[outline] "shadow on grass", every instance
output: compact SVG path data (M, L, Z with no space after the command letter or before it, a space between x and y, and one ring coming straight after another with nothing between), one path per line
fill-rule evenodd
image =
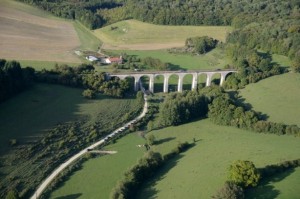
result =
M56 197L55 199L76 199L80 197L81 195L82 197L82 193L79 193L75 194L71 194L69 195Z
M165 138L155 141L155 145L159 145L164 143L167 142L171 141L177 138L173 137L167 137L169 138Z
M295 169L291 169L287 171L271 177L269 177L263 180L257 187L253 188L251 188L245 191L245 198L248 199L273 199L279 196L280 192L280 191L275 189L275 187L271 184L269 183L279 182L281 181L290 175L295 171Z

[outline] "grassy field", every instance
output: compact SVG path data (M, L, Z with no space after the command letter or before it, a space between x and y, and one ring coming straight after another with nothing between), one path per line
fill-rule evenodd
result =
M184 46L185 41L188 37L203 36L208 36L212 37L221 41L225 41L226 34L231 31L231 27L225 26L168 26L156 25L133 20L125 20L100 29L95 30L95 34L100 40L104 42L103 48L108 49L117 49L140 50L145 50L164 49L174 47L179 47ZM117 27L113 31L111 27Z
M128 135L121 139L115 144L105 147L106 150L113 150L118 152L113 155L108 155L92 159L84 163L82 169L76 172L65 182L63 186L53 192L49 198L67 198L76 195L80 198L84 198L88 199L95 198L101 199L99 198L108 199L112 188L114 187L118 180L122 178L124 171L136 163L139 158L144 154L145 148L139 148L135 145L144 144L144 139L140 136L135 133Z
M254 110L261 112L267 115L269 121L280 122L288 124L295 124L300 126L300 108L299 104L300 100L300 75L293 73L288 73L281 75L272 77L261 81L255 84L250 84L244 89L240 91L240 95L245 102L251 104Z
M80 59L74 54L74 50L80 46L80 41L74 28L71 22L53 17L50 15L38 9L19 2L8 0L2 0L0 3L0 41L1 39L0 48L0 57L7 59L27 60L50 61L80 63Z
M165 142L155 147L155 150L166 153L172 149L178 141L182 142L187 141L192 142L193 138L197 139L196 146L184 153L182 157L171 162L151 181L144 187L140 193L138 198L210 198L224 183L227 177L227 169L232 162L239 159L253 161L257 167L262 167L266 165L286 160L295 159L300 157L300 145L299 140L291 136L278 136L274 135L258 134L230 127L220 126L213 125L209 120L204 120L176 127L172 127L152 132L160 140L168 140ZM294 188L299 190L300 185L293 185Z

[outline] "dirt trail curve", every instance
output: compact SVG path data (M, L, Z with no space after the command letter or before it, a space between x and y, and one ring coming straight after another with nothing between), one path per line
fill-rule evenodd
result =
M111 138L117 135L118 134L122 133L123 130L133 124L144 117L148 110L148 104L146 95L144 95L144 99L145 101L142 113L139 116L132 120L127 123L121 127L115 130L115 131L108 135L104 138L97 142L82 150L63 163L50 174L40 185L31 198L32 199L38 199L46 188L52 181L55 177L73 162L80 157L86 153L90 150L91 150L105 142L106 137L107 138Z

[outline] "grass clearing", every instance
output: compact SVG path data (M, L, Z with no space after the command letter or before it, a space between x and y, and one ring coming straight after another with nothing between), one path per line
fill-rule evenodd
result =
M231 31L231 27L227 26L170 26L156 25L142 22L135 20L125 20L100 29L94 30L95 34L100 40L104 42L103 49L117 49L140 50L149 50L164 49L174 47L180 47L184 46L185 40L190 37L201 36L208 36L212 37L221 41L225 41L227 33ZM111 26L112 27L117 27L116 29L112 30Z
M158 140L168 140L162 144L155 146L155 150L164 154L174 148L178 141L182 142L187 141L192 142L194 137L197 141L196 146L185 152L181 158L169 163L155 179L146 184L140 193L138 198L210 198L224 183L227 177L227 169L232 162L239 159L253 161L257 167L262 167L268 164L273 164L285 160L295 159L300 157L300 145L299 140L291 136L280 136L254 133L247 131L225 126L216 126L207 119L176 127L171 127L151 132L156 136ZM300 188L298 185L292 185L297 188Z
M106 150L113 150L118 152L112 155L107 155L89 160L82 165L82 169L76 172L65 182L64 182L63 186L52 192L50 198L54 198L67 197L76 194L80 197L77 198L84 198L88 199L93 198L101 198L105 199L109 198L110 193L112 189L115 185L123 176L124 171L136 163L139 158L144 154L146 148L139 148L135 145L144 144L145 140L141 137L136 134L137 133L133 133L126 136L119 140L114 144L105 147Z
M246 88L240 91L240 96L248 103L252 106L255 111L259 111L268 116L268 120L270 121L289 124L295 124L300 126L300 108L299 104L300 100L300 74L292 73L291 72L285 74L271 77L254 84L247 85Z
M38 9L15 1L5 0L0 2L0 57L7 59L27 60L50 61L80 63L80 59L74 54L74 50L80 46L80 42L71 22L53 17L46 13Z

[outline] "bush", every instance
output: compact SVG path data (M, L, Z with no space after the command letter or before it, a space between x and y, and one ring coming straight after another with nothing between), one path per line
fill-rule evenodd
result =
M228 181L227 181L221 189L217 192L215 196L212 196L213 199L244 199L244 193L243 188L239 186L232 182Z
M85 98L89 99L93 99L97 96L96 95L95 91L94 91L90 89L85 89L87 90L84 90L82 94Z

